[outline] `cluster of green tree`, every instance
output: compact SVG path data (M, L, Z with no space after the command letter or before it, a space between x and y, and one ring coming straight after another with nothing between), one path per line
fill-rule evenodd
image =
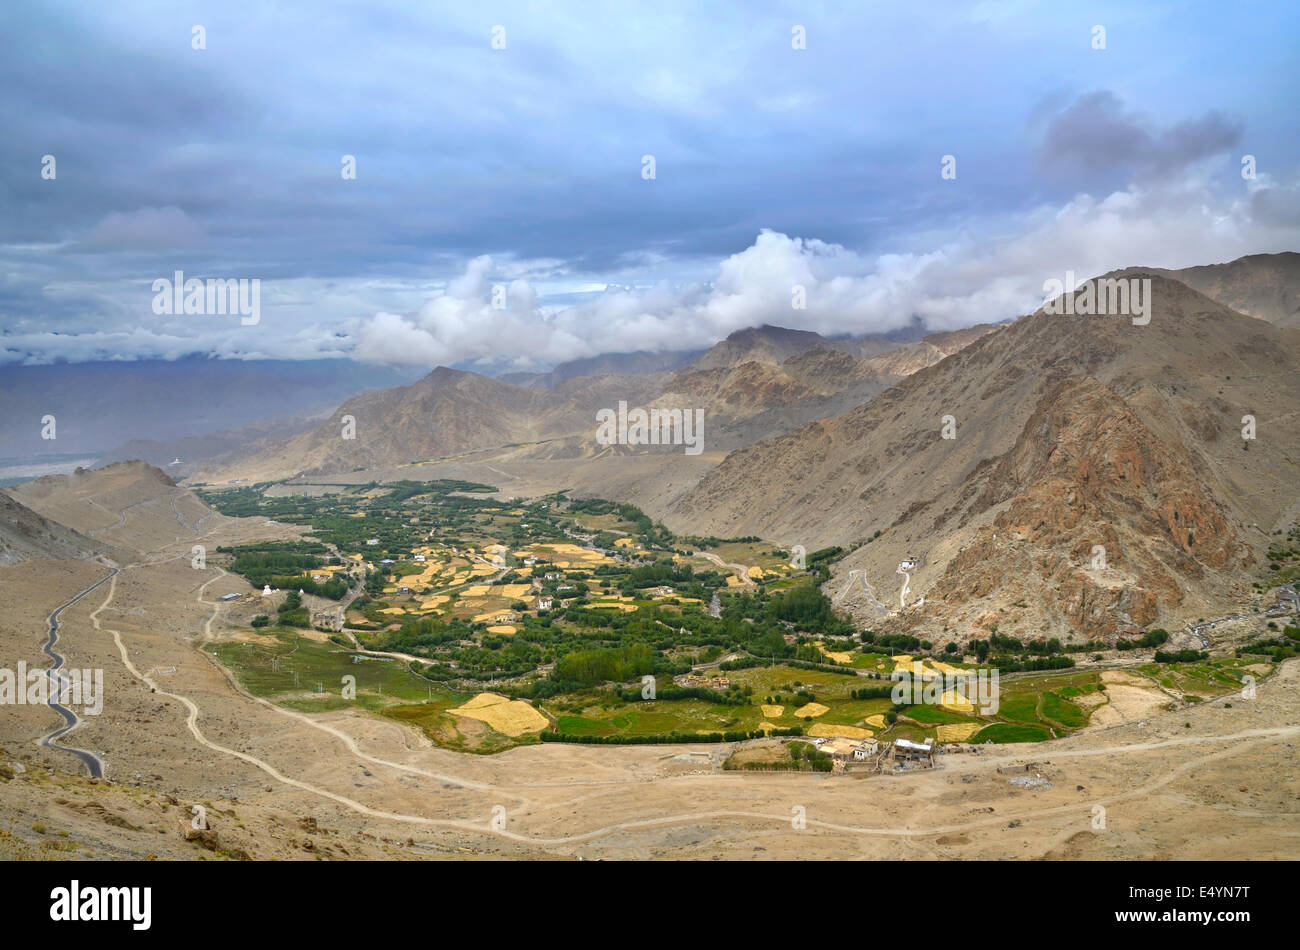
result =
M794 646L783 645L784 634L790 626L806 633L841 638L854 636L856 631L851 623L834 615L830 600L816 587L807 583L771 594L760 591L753 595L738 593L727 598L722 613L722 619L743 622L752 630L751 638L757 641L754 652L771 656L795 656Z
M1298 654L1295 644L1279 637L1266 640L1260 640L1237 648L1235 652L1237 656L1242 656L1247 654L1268 656L1277 662L1288 659Z
M690 564L677 564L670 559L661 559L653 563L636 567L630 570L622 584L624 588L639 589L666 584L688 584L698 581L696 572ZM718 577L716 572L707 572L714 577ZM719 583L726 583L719 578Z
M319 555L327 553L322 545L305 545L301 547L318 548L314 551L304 551L297 544L287 548L278 544L257 547L245 546L230 548L217 548L218 552L233 554L230 571L244 576L253 586L260 587L278 578L301 576L306 571L317 569L325 564L325 559ZM289 586L285 584L273 585L282 587Z
M462 620L445 621L433 616L405 622L396 631L384 631L370 638L368 643L373 649L391 652L420 653L434 646L469 639L473 636L472 627Z
M605 682L624 682L655 671L657 657L654 650L646 643L638 643L613 649L586 650L567 654L557 659L550 678L557 682L572 682L586 687Z
M994 630L989 637L988 646L994 651L1040 656L1050 656L1064 652L1061 644L1058 638L1045 639L1041 638L1029 641L1022 641L1018 638L1000 635ZM972 647L981 641L971 641ZM979 647L975 651L979 656Z
M726 539L709 536L704 537L691 535L677 535L676 542L683 547L681 553L689 553L694 550L706 550L729 543L760 543L762 539L756 536L749 536Z
M830 579L830 565L845 552L839 545L826 548L820 549L807 556L805 568L817 575L816 582L819 586Z
M858 700L862 700L882 698L887 698L891 695L893 686L882 686L880 687L869 687L860 689L852 690L850 694L853 699Z
M866 630L860 636L861 641L865 644L877 647L890 649L905 653L914 653L920 650L931 650L932 644L928 641L923 641L916 637L904 634L897 634L877 635L874 631ZM863 652L874 652L867 650Z
M723 764L724 770L769 771L803 771L802 763L791 760L778 760L769 762L755 761L747 761L739 764L728 758Z
M809 765L813 771L830 772L833 767L833 759L827 754L822 752L813 745L803 742L792 742L786 745L792 760L796 763L803 761Z
M1154 655L1155 663L1187 663L1207 659L1209 655L1207 652L1189 649L1174 651L1156 651Z
M1160 646L1168 640L1169 634L1165 629L1155 628L1147 633L1141 638L1134 640L1117 639L1116 646L1117 650L1124 651L1139 648Z
M284 600L277 609L278 616L277 625L306 629L310 627L309 611L302 604L300 596L296 590L289 590Z
M446 656L454 663L460 676L477 680L515 677L521 676L534 670L541 661L541 653L527 644L511 642L499 649L492 649L485 645L468 645L451 650Z
M694 699L721 705L743 705L748 703L748 697L739 689L723 692L703 687L680 687L674 685L656 689L655 700L676 701ZM636 702L645 701L640 687L625 687L620 684L615 686L613 692L621 700L628 702Z
M1075 660L1071 657L1062 655L1032 658L1018 657L1011 655L1001 654L990 656L986 662L987 666L998 669L1002 673L1033 671L1044 671L1071 668L1075 666Z

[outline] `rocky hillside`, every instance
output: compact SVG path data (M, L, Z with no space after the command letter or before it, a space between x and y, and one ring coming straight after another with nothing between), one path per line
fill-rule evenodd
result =
M1283 327L1300 329L1300 253L1286 252L1245 256L1231 262L1159 272L1183 282L1194 289L1232 309Z
M534 443L546 457L588 458L598 451L594 444L597 412L624 402L636 406L705 410L707 451L727 450L840 413L865 401L907 375L933 363L992 329L983 327L932 336L910 344L865 338L840 344L808 332L767 326L734 333L692 364L672 372L574 377L549 385L520 385L442 366L412 385L365 393L350 399L309 431L273 433L184 471L199 481L278 480L304 474L309 477L391 467ZM879 354L866 358L850 353L864 350Z
M855 546L830 587L842 594L848 570L860 570L875 594L844 594L844 605L889 627L917 629L940 641L984 629L1005 613L1020 618L1009 626L1032 634L1063 618L1078 636L1106 635L1126 625L1195 612L1227 602L1253 567L1262 526L1269 527L1295 504L1300 475L1300 438L1292 421L1300 408L1300 335L1232 311L1172 280L1152 275L1152 319L1140 327L1124 316L1059 316L1041 311L998 329L847 413L735 451L675 504L667 523L723 536L757 534L811 550L832 544ZM909 554L925 561L912 575L907 610L895 617L902 580L896 566ZM1094 544L1106 548L1107 570L1088 576ZM1258 437L1248 442L1240 436L1244 415L1255 416Z
M95 542L64 526L39 515L4 492L0 492L0 565L12 564L32 558L65 559L79 559L87 557L96 550Z

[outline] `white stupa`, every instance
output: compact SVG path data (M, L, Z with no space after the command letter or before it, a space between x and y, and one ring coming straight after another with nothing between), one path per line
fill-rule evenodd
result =
M262 593L262 597L268 597L272 595L272 590L268 584L266 584Z

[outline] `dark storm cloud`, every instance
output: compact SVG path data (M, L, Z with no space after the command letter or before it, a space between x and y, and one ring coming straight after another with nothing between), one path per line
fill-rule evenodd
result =
M1152 120L1127 107L1113 92L1099 91L1080 96L1050 118L1038 155L1043 166L1052 172L1076 177L1088 184L1111 177L1117 184L1133 176L1172 175L1201 160L1221 154L1239 144L1243 133L1241 123L1215 111L1165 127L1156 127Z

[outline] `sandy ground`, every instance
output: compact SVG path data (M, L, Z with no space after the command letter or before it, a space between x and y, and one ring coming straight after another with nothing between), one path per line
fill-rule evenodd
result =
M1260 685L1254 701L1236 697L1167 711L1123 694L1123 682L1109 684L1114 721L1055 742L942 755L935 770L879 776L726 772L721 767L730 746L528 746L485 757L437 749L415 729L359 711L306 716L245 695L198 645L224 631L220 594L247 586L216 568L191 568L188 552L197 537L210 548L249 536L256 525L213 516L192 531L178 524L169 498L133 506L116 531L125 547L144 552L113 580L65 612L61 644L72 666L104 668L106 708L64 740L103 755L108 783L90 783L71 756L38 748L35 741L58 721L50 710L13 707L0 718L0 851L16 857L207 857L242 854L258 858L448 857L725 858L1153 858L1300 858L1300 664L1292 660ZM0 641L4 662L38 661L47 612L107 571L96 564L35 561L0 570L0 600L10 607ZM1016 789L998 768L1028 762L1053 784L1045 790ZM186 841L181 820L196 803L207 809L210 834ZM806 829L792 828L793 806L806 808ZM1104 808L1105 828L1093 828L1095 805Z

